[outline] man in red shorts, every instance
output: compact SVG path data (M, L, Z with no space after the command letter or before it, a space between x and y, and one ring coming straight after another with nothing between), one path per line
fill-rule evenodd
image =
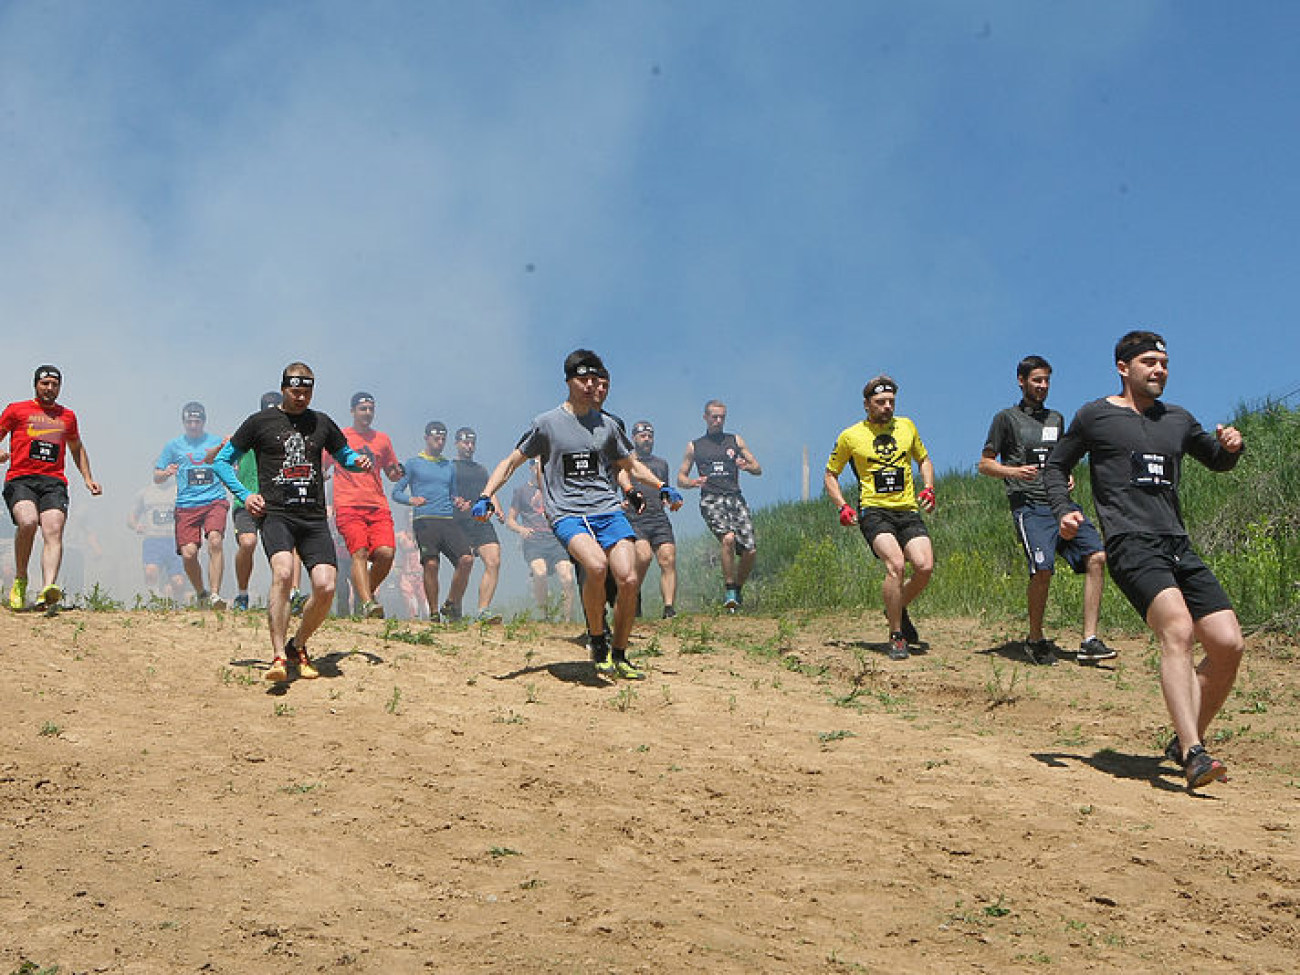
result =
M15 527L15 577L9 596L10 609L25 609L28 584L28 568L38 527L42 536L42 586L36 605L50 613L55 610L64 595L57 581L62 558L62 541L69 501L67 479L64 471L66 454L70 454L90 493L97 497L103 490L92 474L89 457L81 440L75 412L57 403L62 381L60 370L50 364L37 367L34 378L35 398L9 404L0 415L0 443L6 435L11 439L9 452L0 449L0 462L9 461L3 495Z
M333 499L336 525L351 557L350 579L356 600L356 611L367 618L384 618L384 610L374 596L392 568L396 546L394 523L380 475L381 470L393 481L399 480L404 472L389 437L373 428L376 401L369 392L356 392L350 400L353 425L342 430L350 446L356 453L370 457L372 468L368 471L355 473L333 464Z

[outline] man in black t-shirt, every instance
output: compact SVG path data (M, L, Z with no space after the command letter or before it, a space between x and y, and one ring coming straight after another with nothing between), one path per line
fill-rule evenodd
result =
M337 571L335 545L328 521L321 454L327 450L338 463L353 471L370 471L371 459L354 451L337 425L325 414L309 409L314 389L314 376L309 366L297 361L286 367L282 376L282 402L249 416L217 455L213 468L232 494L243 501L250 515L259 520L262 540L270 565L272 579L268 599L268 621L274 659L264 678L274 682L288 681L291 667L307 680L319 676L307 653L306 643L328 614L335 594ZM293 638L287 638L296 550L308 570L313 592L303 608L301 622ZM258 492L252 492L239 482L235 468L241 456L251 449L256 454L258 474Z
M1190 454L1212 470L1227 471L1236 466L1245 445L1235 427L1219 425L1211 435L1183 408L1160 401L1168 378L1168 356L1163 338L1152 331L1133 331L1120 338L1114 353L1122 384L1121 393L1084 404L1049 458L1043 474L1049 501L1059 521L1061 537L1073 538L1084 517L1070 501L1067 481L1074 466L1088 453L1094 501L1105 537L1107 561L1113 580L1157 636L1161 647L1161 687L1176 733L1164 753L1182 765L1190 789L1226 778L1226 767L1204 750L1203 735L1231 692L1243 650L1243 637L1231 601L1211 571L1193 551L1180 513L1178 491L1183 455ZM1194 666L1195 642L1205 647L1205 658Z
M657 561L660 569L660 588L663 601L663 619L675 617L676 571L676 546L672 525L662 499L653 494L645 495L645 505L641 512L629 511L629 518L637 535L636 547L638 572L643 583L651 561ZM667 484L669 477L669 466L666 460L653 454L655 439L654 426L647 420L640 420L633 424L632 439L637 458L658 477Z
M476 619L483 622L500 619L489 608L498 584L501 559L501 546L494 527L490 521L480 522L471 516L470 509L474 500L479 496L489 477L489 471L474 459L477 445L477 435L473 428L465 426L458 429L455 434L457 457L453 462L455 466L455 478L458 494L454 501L455 506L454 519L461 528L475 556L484 564L478 590L478 606ZM496 520L504 521L500 505L493 498Z
M1044 636L1043 621L1056 558L1059 553L1077 574L1084 574L1083 639L1076 654L1077 664L1094 664L1118 655L1098 637L1101 598L1104 586L1105 558L1101 536L1085 517L1073 539L1061 539L1040 473L1065 428L1062 414L1045 406L1053 369L1041 356L1029 355L1017 365L1017 379L1022 392L1021 402L994 415L978 466L979 473L1004 480L1019 541L1027 559L1030 576L1027 593L1029 634L1023 648L1031 664L1054 665L1056 646Z

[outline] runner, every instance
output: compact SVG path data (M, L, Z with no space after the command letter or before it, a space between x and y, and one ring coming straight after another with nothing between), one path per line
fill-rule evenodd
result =
M1076 662L1086 666L1118 655L1098 637L1100 606L1104 584L1105 556L1100 535L1086 517L1073 539L1062 539L1043 485L1041 470L1065 427L1061 414L1045 406L1052 375L1051 365L1039 355L1029 355L1017 365L1017 378L1023 395L1018 405L1000 411L992 421L978 468L979 473L1004 480L1016 530L1027 559L1030 578L1027 591L1029 634L1023 648L1031 664L1055 665L1057 646L1045 637L1042 625L1057 553L1063 556L1076 574L1084 574L1083 638L1076 655Z
M688 444L678 474L678 485L683 488L700 488L700 512L710 530L721 542L721 560L724 577L724 609L733 613L743 606L743 588L756 562L756 548L751 514L741 491L738 478L741 470L758 477L763 471L741 436L724 432L727 410L722 401L710 400L704 407L705 435ZM692 478L689 471L694 463L699 476Z
M454 568L447 599L438 611L438 616L445 622L461 620L462 601L473 566L474 558L468 541L454 517L454 499L458 494L455 465L443 455L448 429L442 421L428 422L425 429L425 450L405 463L405 472L392 489L392 500L414 507L414 530L423 566L425 591L432 619L438 605L439 585L439 554L444 555Z
M10 450L0 449L0 463L9 462L3 495L15 528L14 549L14 578L9 596L10 609L21 610L26 607L29 564L38 528L42 537L42 586L36 605L48 613L56 612L64 593L57 581L62 560L63 536L69 504L65 459L69 453L92 497L101 495L102 487L93 477L89 457L81 439L75 412L57 403L62 381L61 371L53 365L41 365L34 371L35 396L31 399L9 404L0 415L0 442L9 436Z
M564 359L564 376L569 391L562 405L537 417L514 450L498 464L472 510L475 518L486 519L493 509L492 497L530 457L540 458L545 511L555 535L585 571L582 595L593 661L600 676L642 680L645 675L628 660L627 653L638 585L635 562L634 533L623 512L611 473L615 468L637 469L629 441L610 417L598 407L597 383L610 375L597 353L581 348ZM604 625L605 579L612 572L619 590L615 607L612 646ZM641 475L671 500L680 501L680 495L642 469Z
M176 488L174 530L176 549L181 558L185 573L195 591L195 606L223 611L228 605L220 593L224 569L224 532L230 505L207 457L212 449L219 449L220 441L205 430L206 412L201 403L190 401L181 410L184 433L165 444L156 462L153 478L158 485L174 477ZM208 575L210 589L205 587L198 551L206 541L208 556Z
M545 513L544 497L540 483L540 464L535 458L530 464L529 477L514 490L506 522L507 527L521 536L521 550L530 573L530 581L534 599L543 618L551 618L551 608L549 604L548 575L553 573L561 583L561 618L566 621L571 620L575 591L575 575L574 564L552 531Z
M873 378L863 389L866 418L841 432L828 461L824 480L826 492L838 510L842 526L858 525L869 547L886 568L882 591L890 632L888 655L893 660L908 659L911 648L924 649L907 609L931 581L934 559L929 533L918 511L918 505L928 512L935 510L934 466L912 420L894 414L898 384L886 374ZM838 477L849 464L860 484L859 506L856 510L844 500ZM913 462L918 466L925 487L917 494L914 489ZM913 567L910 577L904 578L908 563Z
M460 427L455 434L458 458L454 461L457 492L455 503L455 519L470 544L472 551L484 564L478 590L477 620L487 621L500 619L489 609L498 584L501 559L501 547L494 527L490 522L478 522L470 513L473 499L478 497L487 481L489 474L485 467L474 460L477 443L477 434L471 427ZM503 521L499 504L493 498L497 521Z
M369 471L371 459L353 452L338 426L326 415L310 409L315 380L312 370L301 361L287 365L282 376L282 402L249 416L220 451L213 466L221 480L259 522L263 546L270 563L271 579L267 610L273 660L264 678L276 682L286 682L294 671L305 680L319 676L307 652L307 642L331 610L337 576L334 546L326 515L322 454L328 449L339 463L352 470ZM294 637L288 637L295 551L308 569L312 589ZM234 466L249 450L257 454L258 490L252 493L238 479Z
M342 431L354 452L370 457L372 470L355 474L340 468L333 475L333 497L335 524L350 556L350 581L353 592L360 603L356 610L364 617L382 619L384 611L375 594L393 566L396 544L393 518L382 484L381 471L396 483L404 473L388 436L374 429L375 399L369 392L356 392L351 399L352 425ZM327 470L333 463L332 458L327 456Z
M663 502L656 494L646 495L644 509L640 512L630 512L629 517L637 536L636 546L638 575L643 583L652 560L657 561L660 569L660 587L663 604L662 618L669 619L676 615L674 604L676 591L676 549L673 529ZM632 439L637 459L666 483L670 475L668 461L653 454L655 439L654 426L647 420L640 420L632 426Z
M1082 406L1048 460L1043 478L1062 538L1073 538L1085 519L1069 500L1068 475L1085 454L1089 455L1093 496L1105 539L1107 562L1112 578L1156 636L1161 646L1160 686L1176 732L1164 754L1182 765L1189 789L1226 778L1226 767L1204 749L1204 735L1231 691L1243 651L1242 633L1230 600L1216 578L1191 547L1181 514L1178 493L1183 454L1189 454L1214 472L1234 469L1245 446L1235 427L1219 425L1211 435L1184 409L1161 400L1168 377L1168 357L1163 337L1151 331L1130 331L1119 340L1114 353L1122 391ZM1194 665L1195 643L1200 641L1206 653L1199 666Z
M184 567L175 545L175 491L153 481L151 476L149 484L137 493L127 520L128 526L141 537L141 555L145 584L152 596L172 600L179 599L185 583Z

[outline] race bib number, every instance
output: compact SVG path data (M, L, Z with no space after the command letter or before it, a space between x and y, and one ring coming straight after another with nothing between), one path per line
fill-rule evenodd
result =
M905 472L903 468L893 467L879 468L873 472L873 486L876 494L890 494L902 492L905 486Z
M565 480L580 480L598 477L600 472L598 457L595 451L578 452L566 453L562 455L562 469Z
M187 483L192 487L208 486L214 483L214 474L211 468L203 467L190 467L187 472Z
M1146 488L1174 488L1174 467L1170 458L1161 453L1135 452L1131 456L1131 483L1135 486Z
M1054 426L1043 427L1041 439L1043 443L1054 443L1058 441L1059 437L1059 428Z
M1046 464L1051 452L1051 448L1045 447L1038 447L1030 449L1031 460L1038 468L1042 469Z
M151 519L153 524L157 526L171 525L174 520L174 514L171 508L166 509L154 508L151 513Z
M30 443L29 456L31 460L47 463L57 463L59 456L59 449L57 444L41 440L33 440Z
M717 460L709 463L705 477L725 477L728 473L728 465L723 461Z

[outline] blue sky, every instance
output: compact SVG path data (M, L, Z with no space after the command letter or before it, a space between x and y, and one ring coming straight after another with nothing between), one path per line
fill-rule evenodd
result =
M940 470L973 466L993 411L1015 400L1014 361L1037 351L1057 366L1052 404L1066 413L1115 387L1112 344L1129 327L1158 327L1171 341L1170 397L1212 424L1243 401L1296 390L1293 216L1297 209L1300 7L1288 3L1042 2L601 2L2 3L0 8L0 299L6 338L0 378L7 400L28 396L32 366L47 359L65 368L65 402L78 409L114 525L191 397L207 402L212 429L231 430L292 358L311 362L319 379L316 405L345 421L349 393L367 387L379 397L377 424L409 455L427 418L477 425L484 463L503 456L531 417L561 399L560 360L576 345L599 349L614 373L611 409L657 423L660 452L675 466L708 398L719 397L767 470L745 484L752 503L797 497L802 446L808 445L816 477L837 431L861 416L860 387L875 372L900 380L899 412L914 417Z

